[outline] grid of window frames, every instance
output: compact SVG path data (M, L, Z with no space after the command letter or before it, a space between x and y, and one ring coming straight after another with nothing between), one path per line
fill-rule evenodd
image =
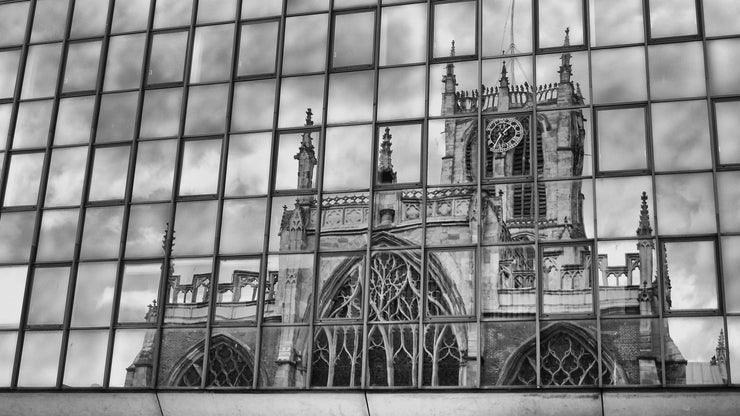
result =
M0 3L0 388L383 388L739 384L740 365L740 147L740 19L740 5L733 0L432 0L31 0Z

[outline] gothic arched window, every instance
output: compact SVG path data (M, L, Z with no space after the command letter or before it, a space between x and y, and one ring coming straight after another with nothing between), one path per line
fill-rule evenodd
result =
M206 386L221 387L251 387L253 382L253 357L240 343L225 335L219 334L212 337L208 357L208 366L206 374ZM199 387L201 383L201 377L204 359L204 345L202 341L188 353L180 364L174 368L171 379L171 385L181 387Z

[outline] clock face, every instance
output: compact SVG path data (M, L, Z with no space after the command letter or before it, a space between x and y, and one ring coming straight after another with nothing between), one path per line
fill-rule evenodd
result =
M491 151L497 153L502 153L512 149L518 145L522 141L524 134L524 128L520 121L514 118L503 118L491 120L487 126L486 131L488 146Z

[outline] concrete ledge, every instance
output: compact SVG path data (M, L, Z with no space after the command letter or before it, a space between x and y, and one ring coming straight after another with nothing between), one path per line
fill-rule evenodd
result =
M371 416L421 415L426 416L474 415L501 416L517 415L532 416L537 415L568 416L592 416L601 414L601 401L598 393L571 393L553 392L533 393L489 392L461 393L436 391L417 393L367 393Z
M363 392L304 392L286 393L282 392L270 393L218 393L202 392L194 393L159 393L159 397L163 416L238 415L261 416L368 416Z
M134 415L149 416L161 416L155 393L101 393L65 392L42 393L38 392L15 392L13 393L0 393L0 416L35 416L39 415L72 416L130 416Z
M648 413L652 416L675 416L686 415L701 416L705 415L720 416L740 416L740 392L700 392L695 391L689 392L677 392L603 392L604 416L630 415L638 415Z

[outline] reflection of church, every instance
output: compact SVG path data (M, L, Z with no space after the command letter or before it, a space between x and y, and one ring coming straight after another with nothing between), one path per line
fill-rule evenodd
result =
M264 281L264 321L282 324L261 329L260 386L361 386L363 342L367 344L368 386L403 386L426 385L468 386L487 385L535 385L539 355L541 384L552 385L639 384L661 384L661 329L657 319L602 319L601 372L595 320L541 321L538 341L533 320L516 321L514 325L483 325L479 334L473 323L456 323L475 316L475 308L464 299L475 299L478 288L482 317L534 318L538 302L544 315L594 317L593 274L599 281L598 299L603 315L656 316L662 297L670 308L670 281L660 285L654 275L655 248L644 193L638 223L636 252L625 254L625 266L609 266L607 255L600 255L594 265L593 247L585 233L580 176L583 170L585 133L583 112L573 108L585 103L579 87L571 81L570 53L562 53L558 83L540 86L510 85L505 64L496 87L458 92L453 63L446 66L442 107L445 124L446 151L440 172L443 186L425 192L398 188L392 158L392 126L379 139L374 213L369 211L368 196L361 193L323 198L318 225L316 199L310 196L298 196L293 207L284 210L280 228L280 251L293 253L321 248L365 249L368 223L372 223L372 255L366 265L364 255L332 257L315 268L305 254L280 254L278 269L269 271ZM210 339L206 385L251 387L254 378L255 328L222 329ZM165 343L160 356L160 385L200 386L205 350L204 335L182 331L182 339ZM205 323L211 273L196 274L185 284L171 271L165 323ZM216 314L226 321L256 321L258 270L236 270L230 278L219 278ZM423 237L421 211L425 203L426 242L437 244L477 244L479 226L481 239L480 284L473 284L474 260L430 252L425 265L419 250L403 249L418 246ZM309 116L297 155L299 189L312 189L316 159ZM687 363L664 327L666 379L675 384L707 382L686 377ZM155 340L153 334L128 370L127 385L144 385L151 372ZM704 374L724 379L725 349L718 349L716 358ZM478 132L477 113L480 104L485 131ZM525 178L534 176L567 180L530 182ZM311 335L308 326L289 326L308 323L311 316L317 322ZM421 315L440 319L420 325ZM476 189L478 171L482 177L482 194ZM363 309L368 317L367 333L363 333ZM535 251L535 235L540 238L539 257ZM531 111L536 102L538 112L534 120ZM369 274L367 290L362 283ZM541 291L537 290L539 268Z

